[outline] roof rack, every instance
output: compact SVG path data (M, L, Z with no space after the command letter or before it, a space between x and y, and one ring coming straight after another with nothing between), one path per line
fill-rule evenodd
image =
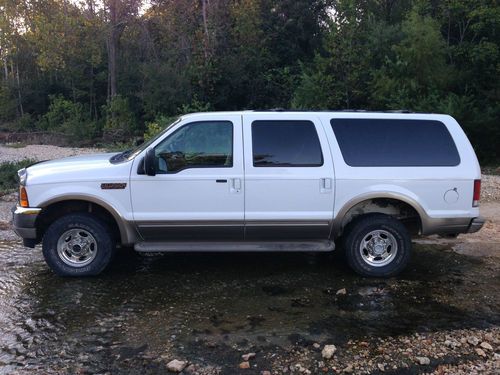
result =
M324 110L293 109L277 108L270 109L263 109L251 110L254 112L354 112L377 113L403 113L401 114L410 113L414 113L416 112L406 109L382 110L383 111L378 110L354 109L340 109L332 110L328 109Z

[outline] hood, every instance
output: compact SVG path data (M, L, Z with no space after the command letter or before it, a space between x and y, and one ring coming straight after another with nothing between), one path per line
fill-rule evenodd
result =
M98 154L91 154L58 159L37 163L27 168L27 185L42 183L72 182L91 181L101 181L112 176L117 176L124 177L120 170L126 169L130 168L130 163L112 164L109 159L118 153L102 153Z

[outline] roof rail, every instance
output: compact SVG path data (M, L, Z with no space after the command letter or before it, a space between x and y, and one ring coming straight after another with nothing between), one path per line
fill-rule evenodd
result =
M354 109L334 109L336 110L328 109L320 110L298 109L274 108L270 109L256 109L251 111L256 112L355 112L378 113L414 113L416 112L406 109L380 110Z

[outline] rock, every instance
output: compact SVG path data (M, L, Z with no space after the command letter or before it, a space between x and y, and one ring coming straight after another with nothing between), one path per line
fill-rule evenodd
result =
M476 348L475 351L478 355L482 357L486 357L486 353L480 348Z
M181 360L174 359L167 364L167 367L168 371L178 373L184 370L185 367L187 366L187 362L185 361L179 361Z
M249 369L250 367L250 363L247 361L243 361L245 362L241 362L239 365L239 368L242 369Z
M301 373L306 374L311 374L311 371L303 367L302 364L298 363L295 365L295 369Z
M242 358L244 361L248 361L256 356L256 353L248 353L243 355L242 354Z
M484 349L492 351L493 349L493 348L489 343L484 341L485 342L483 342L479 345Z
M321 347L319 343L314 343L313 346L315 349L319 349Z
M346 295L347 293L346 288L342 288L342 289L337 290L336 295Z
M336 349L335 345L325 345L321 353L323 358L326 359L331 359L336 351Z
M427 357L416 357L417 362L421 365L429 365L430 363L430 359Z
M261 371L261 375L271 375L271 372L267 370L263 370L265 371Z
M385 371L385 367L384 365L379 363L380 364L377 364L378 369L383 372Z
M467 338L467 342L471 345L473 346L477 346L479 344L479 340L478 338L474 336L471 336Z
M352 365L349 365L342 370L342 371L346 373L351 373L353 372L353 368Z
M195 367L192 363L191 365L187 366L184 371L184 373L189 374L195 374L197 370L196 365Z
M444 345L450 348L455 349L457 347L461 346L461 344L454 340L445 340Z

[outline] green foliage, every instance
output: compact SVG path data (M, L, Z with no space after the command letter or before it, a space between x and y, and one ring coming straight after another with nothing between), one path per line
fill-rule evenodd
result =
M106 122L104 128L104 138L108 140L119 141L123 141L133 136L137 128L137 122L133 113L130 108L128 99L121 96L115 96L104 109L106 113Z
M498 159L500 92L500 4L490 0L458 0L440 1L418 0L377 1L337 0L276 0L152 1L146 12L138 13L136 8L147 3L139 0L119 1L123 8L111 15L113 6L95 7L93 1L3 1L0 20L0 128L9 131L35 131L43 129L67 133L75 142L102 141L106 143L125 144L143 133L149 138L166 124L165 118L195 111L282 108L339 109L405 109L453 114L465 129L482 161Z
M160 115L155 118L155 120L146 124L146 129L143 135L144 141L147 141L155 137L159 133L166 127L172 123L179 116L168 116ZM198 112L206 112L211 110L211 105L208 103L203 103L196 98L194 98L191 103L182 105L181 107L177 109L178 115L180 115Z
M30 159L26 159L16 162L5 162L0 164L0 196L16 189L19 183L17 175L17 171L32 164L37 161Z
M51 103L47 112L41 119L38 125L44 130L55 132L60 132L69 135L70 139L74 141L84 142L85 140L89 140L96 136L97 131L95 122L90 121L86 111L81 103L75 103L60 96L50 96Z
M0 122L9 122L15 119L16 115L16 102L14 98L10 88L5 85L0 85Z
M189 104L184 104L179 108L178 109L178 114L186 114L200 112L207 112L213 109L210 103L204 103L200 101L196 96Z
M405 108L420 111L435 112L437 106L441 101L452 70L446 63L446 56L447 50L445 42L439 30L439 23L428 16L422 16L414 9L402 24L403 39L397 44L393 46L394 59L387 59L382 67L374 72L372 100L383 108Z

